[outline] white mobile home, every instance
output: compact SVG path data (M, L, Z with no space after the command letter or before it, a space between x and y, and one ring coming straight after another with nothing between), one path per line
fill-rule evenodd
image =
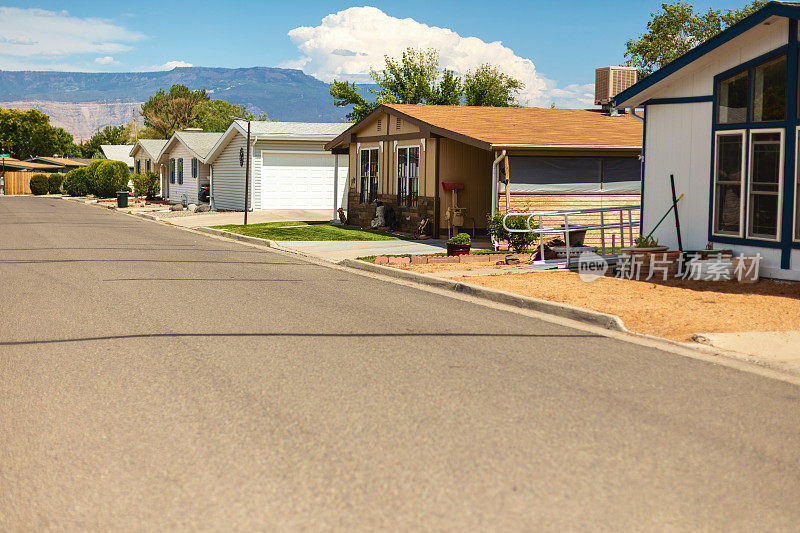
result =
M314 210L346 208L348 161L324 150L324 145L351 125L344 123L306 123L254 121L251 125L249 210L283 209ZM212 166L211 187L212 207L217 210L244 210L247 122L235 120L203 161Z
M194 129L188 129L183 131L175 132L160 152L158 162L164 166L166 175L165 186L162 196L174 202L199 204L199 187L210 184L210 166L203 161L223 134L206 132Z
M161 191L166 191L166 186L164 183L166 176L162 171L162 165L158 162L158 158L168 140L158 139L138 139L131 150L129 154L133 159L133 174L144 174L150 172L154 172L160 175L161 179Z
M800 163L797 152L800 115L798 107L798 62L800 3L770 2L761 9L616 96L611 104L616 108L645 108L644 163L642 194L642 233L647 234L671 206L670 175L674 175L677 193L685 195L678 205L685 249L703 249L709 244L715 249L732 249L737 254L762 254L761 273L770 277L800 280ZM663 223L655 234L661 243L677 248L677 233L673 224Z

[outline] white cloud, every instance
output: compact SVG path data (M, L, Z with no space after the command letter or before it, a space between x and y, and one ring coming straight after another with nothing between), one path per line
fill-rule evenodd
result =
M180 67L193 67L194 65L188 62L180 60L172 60L160 65L155 65L148 67L140 69L143 71L168 71Z
M124 28L105 19L89 17L85 18L71 16L67 11L51 11L33 8L29 9L8 7L0 7L0 21L2 21L2 41L3 45L0 49L0 57L12 57L23 58L34 63L43 60L84 53L103 54L124 52L132 49L129 43L133 43L145 38L144 34Z
M99 65L121 64L120 63L120 62L115 60L112 56L106 56L102 57L98 57L94 59L94 62Z
M555 87L555 83L538 73L532 60L519 56L499 41L487 42L475 37L464 37L449 29L427 25L410 18L401 19L393 17L374 7L353 7L325 17L317 27L302 26L292 30L287 34L303 55L298 58L284 62L281 66L288 68L298 68L327 82L335 78L359 82L370 82L369 70L383 68L385 54L397 58L408 46L439 49L441 66L461 74L482 64L489 63L499 66L505 73L522 81L526 86L519 99L531 105L549 105L556 97L551 94ZM558 98L561 106L566 107L566 93ZM582 104L582 97L572 102L571 108ZM561 91L582 91L573 85Z
M594 83L588 84L574 84L568 85L562 88L552 88L549 92L552 101L558 107L575 107L577 103L581 107L594 107Z

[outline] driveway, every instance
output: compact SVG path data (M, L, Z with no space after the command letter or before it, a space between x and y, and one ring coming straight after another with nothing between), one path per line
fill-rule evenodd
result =
M264 210L248 213L248 224L289 221L329 221L333 219L332 210ZM191 228L233 224L243 224L244 212L207 212L196 214L165 218L172 224L179 226Z
M90 206L50 198L12 197L0 200L0 531L75 530L463 531L684 530L796 530L800 519L800 388L754 374L669 353L402 284L393 283Z

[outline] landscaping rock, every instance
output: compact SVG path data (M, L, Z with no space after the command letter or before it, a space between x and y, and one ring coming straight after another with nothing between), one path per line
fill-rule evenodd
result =
M187 207L188 211L191 212L195 212L198 206L196 204L192 203L190 203Z
M395 265L399 265L410 264L411 261L409 257L390 257L388 258L389 264Z
M434 263L432 264L441 263L456 263L460 262L460 256L431 256L427 259L429 264Z
M387 265L389 262L389 258L385 256L377 256L375 259L374 263L376 264L383 265Z
M410 259L411 259L411 264L428 264L429 260L429 256L416 255L412 255Z
M200 206L199 204L195 210L196 213L207 212L211 212L210 205L206 204L201 204Z
M172 211L183 211L183 206L179 204L177 204L170 207L171 212Z

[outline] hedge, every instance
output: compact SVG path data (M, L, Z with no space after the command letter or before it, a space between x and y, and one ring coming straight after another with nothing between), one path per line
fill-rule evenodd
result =
M35 195L43 195L48 194L48 177L43 174L34 174L30 179L30 186L31 192Z
M57 194L61 192L61 190L63 179L62 175L54 173L55 174L50 174L47 181L48 185L48 192L51 194Z
M115 197L118 191L129 191L128 183L130 179L130 170L126 163L119 161L106 160L99 164L96 168L91 184L92 186L91 191L96 197L104 198ZM94 162L88 167L90 172Z
M63 183L63 189L65 193L71 196L85 196L89 194L90 190L90 176L87 167L80 167L70 171L65 175Z

